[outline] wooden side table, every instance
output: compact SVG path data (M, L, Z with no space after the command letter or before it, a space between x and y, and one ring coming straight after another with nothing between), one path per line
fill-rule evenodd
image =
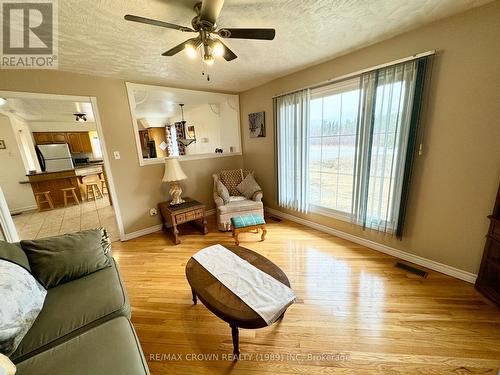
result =
M189 222L201 231L202 235L208 233L206 217L205 216L205 205L197 201L190 198L184 198L185 202L177 205L170 205L170 201L166 202L162 202L158 204L164 231L171 234L174 244L180 244L179 233L177 225Z

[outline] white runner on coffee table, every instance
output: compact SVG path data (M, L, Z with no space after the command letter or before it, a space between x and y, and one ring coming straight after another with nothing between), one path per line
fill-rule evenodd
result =
M253 310L262 317L265 322L269 325L275 322L294 301L296 297L292 289L277 280L259 269L221 245L217 244L203 249L191 256L224 285L240 298L246 304Z

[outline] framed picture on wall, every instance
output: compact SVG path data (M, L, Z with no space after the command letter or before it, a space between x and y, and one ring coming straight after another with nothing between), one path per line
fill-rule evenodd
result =
M265 137L266 135L265 120L265 113L263 110L262 112L258 112L249 114L249 125L250 137L252 138L261 137Z
M0 149L6 149L5 141L4 140L0 140Z

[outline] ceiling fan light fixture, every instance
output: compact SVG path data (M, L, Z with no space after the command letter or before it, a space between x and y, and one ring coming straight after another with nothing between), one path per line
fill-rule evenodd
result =
M75 115L75 120L78 122L86 122L87 120L86 114L84 113L77 113L73 114Z
M205 55L204 58L204 63L209 66L212 66L214 64L215 60L213 56L211 55Z
M188 57L193 59L196 58L197 54L197 46L193 45L193 43L186 43L185 46L185 51Z
M224 54L224 47L221 42L217 41L215 41L212 46L212 50L214 55L218 57L222 57Z
M194 58L199 57L208 67L214 64L214 58L222 58L227 62L235 60L237 56L222 40L227 38L236 39L265 40L273 40L276 34L276 30L272 28L219 28L217 24L218 19L224 4L225 0L198 0L194 6L195 16L191 21L191 27L171 23L129 14L125 15L125 20L180 31L186 33L193 33L198 35L177 45L162 53L162 56L173 56L184 50L189 57ZM210 76L202 68L202 76L206 77L209 82Z

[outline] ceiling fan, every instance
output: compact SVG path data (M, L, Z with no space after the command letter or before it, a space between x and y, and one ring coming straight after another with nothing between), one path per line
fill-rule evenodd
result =
M183 32L198 33L198 37L193 37L163 53L162 56L172 56L183 50L193 59L198 55L198 49L202 50L202 57L204 62L208 65L212 65L215 61L215 57L222 57L227 61L231 61L237 58L237 55L226 46L220 39L221 38L253 39L264 40L273 40L275 36L275 29L267 28L222 28L218 29L216 22L224 4L224 0L204 0L193 7L196 15L191 22L192 28L156 20L133 15L125 15L125 20L163 27L176 30Z

